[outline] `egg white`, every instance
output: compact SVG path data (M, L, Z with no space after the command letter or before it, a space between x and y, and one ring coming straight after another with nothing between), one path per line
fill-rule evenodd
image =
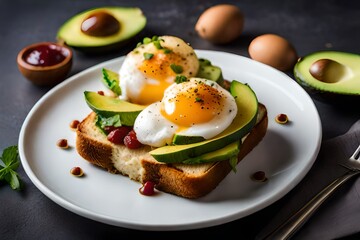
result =
M237 113L237 107L236 102L233 96L214 81L197 78L191 78L190 82L194 84L198 82L201 82L210 86L216 89L220 92L225 103L218 115L205 123L194 124L190 127L184 128L178 125L164 117L161 112L162 106L166 112L171 112L173 108L171 99L180 91L187 91L183 84L173 84L165 91L164 96L161 102L154 103L150 105L141 112L135 121L134 126L134 130L137 134L137 138L141 143L155 147L159 147L171 144L174 136L176 134L187 136L201 136L207 139L212 138L222 132L231 124ZM190 88L193 84L187 84ZM200 114L195 112L192 114Z
M171 144L173 137L179 127L173 123L162 116L160 112L161 106L161 102L157 102L150 105L141 112L136 119L134 125L134 130L136 134L138 141L143 144L152 146L159 147Z
M128 100L135 100L140 98L140 93L146 84L160 85L158 79L152 79L143 72L138 69L145 59L143 53L148 53L155 54L159 51L153 43L149 43L147 44L142 44L129 53L126 57L119 71L120 85L122 92L121 99ZM193 48L181 39L173 36L163 36L159 37L161 46L173 52L181 57L182 61L181 65L183 69L182 75L189 77L195 76L197 74L199 67L198 59ZM175 80L175 76L170 76L165 80L170 86ZM162 96L158 99L160 100Z

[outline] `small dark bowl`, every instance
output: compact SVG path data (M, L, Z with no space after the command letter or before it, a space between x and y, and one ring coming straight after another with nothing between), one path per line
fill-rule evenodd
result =
M24 48L18 53L17 60L18 69L23 75L27 79L33 83L40 86L53 86L59 83L65 79L71 70L72 64L73 55L72 50L68 47L57 43L49 42L42 42L38 43L32 44ZM64 55L65 59L59 63L49 66L37 66L30 64L26 61L26 56L35 49L40 46L46 45L53 45Z

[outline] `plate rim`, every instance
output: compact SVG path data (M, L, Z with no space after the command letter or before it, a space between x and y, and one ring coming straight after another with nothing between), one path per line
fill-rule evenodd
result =
M117 61L121 61L126 56L121 56L94 65L70 77L51 89L40 98L31 109L27 115L21 127L18 144L22 165L27 175L35 186L50 199L66 209L84 217L100 222L108 224L132 229L147 230L187 230L213 226L239 219L259 211L280 199L300 182L311 168L320 149L322 138L322 130L321 121L316 107L311 98L306 92L305 90L298 86L311 101L314 109L317 114L318 137L316 148L306 169L302 170L302 174L298 174L297 176L289 187L283 189L278 196L274 196L261 204L256 206L251 209L243 216L239 217L237 213L229 216L213 219L196 223L171 225L171 224L162 226L135 222L120 222L115 218L102 214L92 212L62 198L57 194L53 192L43 183L37 178L36 173L32 171L28 161L25 156L24 143L25 139L24 136L26 129L25 129L34 114L47 98L67 85L77 80L81 76ZM228 52L209 50L202 50L194 49L199 54L223 54L244 59L246 61L252 61L252 63L269 69L285 75L290 79L292 79L284 73L264 64L255 61L249 58L243 56Z

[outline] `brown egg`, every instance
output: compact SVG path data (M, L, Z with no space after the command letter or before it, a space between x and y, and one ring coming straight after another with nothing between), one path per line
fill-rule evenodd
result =
M251 58L255 60L271 66L281 71L287 71L293 68L298 58L297 54L295 49L289 41L282 37L274 34L264 34L253 39L249 46L248 51Z
M204 39L216 44L225 44L230 42L234 40L241 35L244 25L244 16L240 9L237 6L228 4L220 4L209 8L202 13L199 18L196 24L195 29L199 36Z

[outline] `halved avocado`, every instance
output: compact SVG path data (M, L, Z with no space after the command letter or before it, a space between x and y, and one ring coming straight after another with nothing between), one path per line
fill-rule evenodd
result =
M112 97L106 96L101 95L96 92L85 91L84 94L86 102L91 109L96 113L104 117L111 117L117 114L119 115L121 123L128 126L133 126L135 120L138 115L146 106L130 103L121 99Z
M351 53L332 51L322 51L318 52L315 52L306 56L301 58L294 66L294 76L296 80L306 91L319 100L332 101L332 102L346 100L354 101L359 101L360 97L360 55Z
M161 162L172 163L180 163L185 160L200 156L207 153L217 150L226 146L231 143L240 139L250 132L250 130L255 126L258 109L258 101L256 95L248 85L233 80L230 87L230 92L235 98L238 109L238 112L231 125L223 132L214 138L201 142L184 145L167 146L161 147L151 151L150 154L157 160Z
M57 34L58 40L73 48L87 52L105 52L120 47L130 39L139 33L145 26L147 20L140 8L130 7L117 7L107 7L95 8L84 11L72 17L61 26ZM84 21L91 19L88 24L84 24ZM88 30L92 28L96 30L90 31ZM97 19L100 23L95 23Z

